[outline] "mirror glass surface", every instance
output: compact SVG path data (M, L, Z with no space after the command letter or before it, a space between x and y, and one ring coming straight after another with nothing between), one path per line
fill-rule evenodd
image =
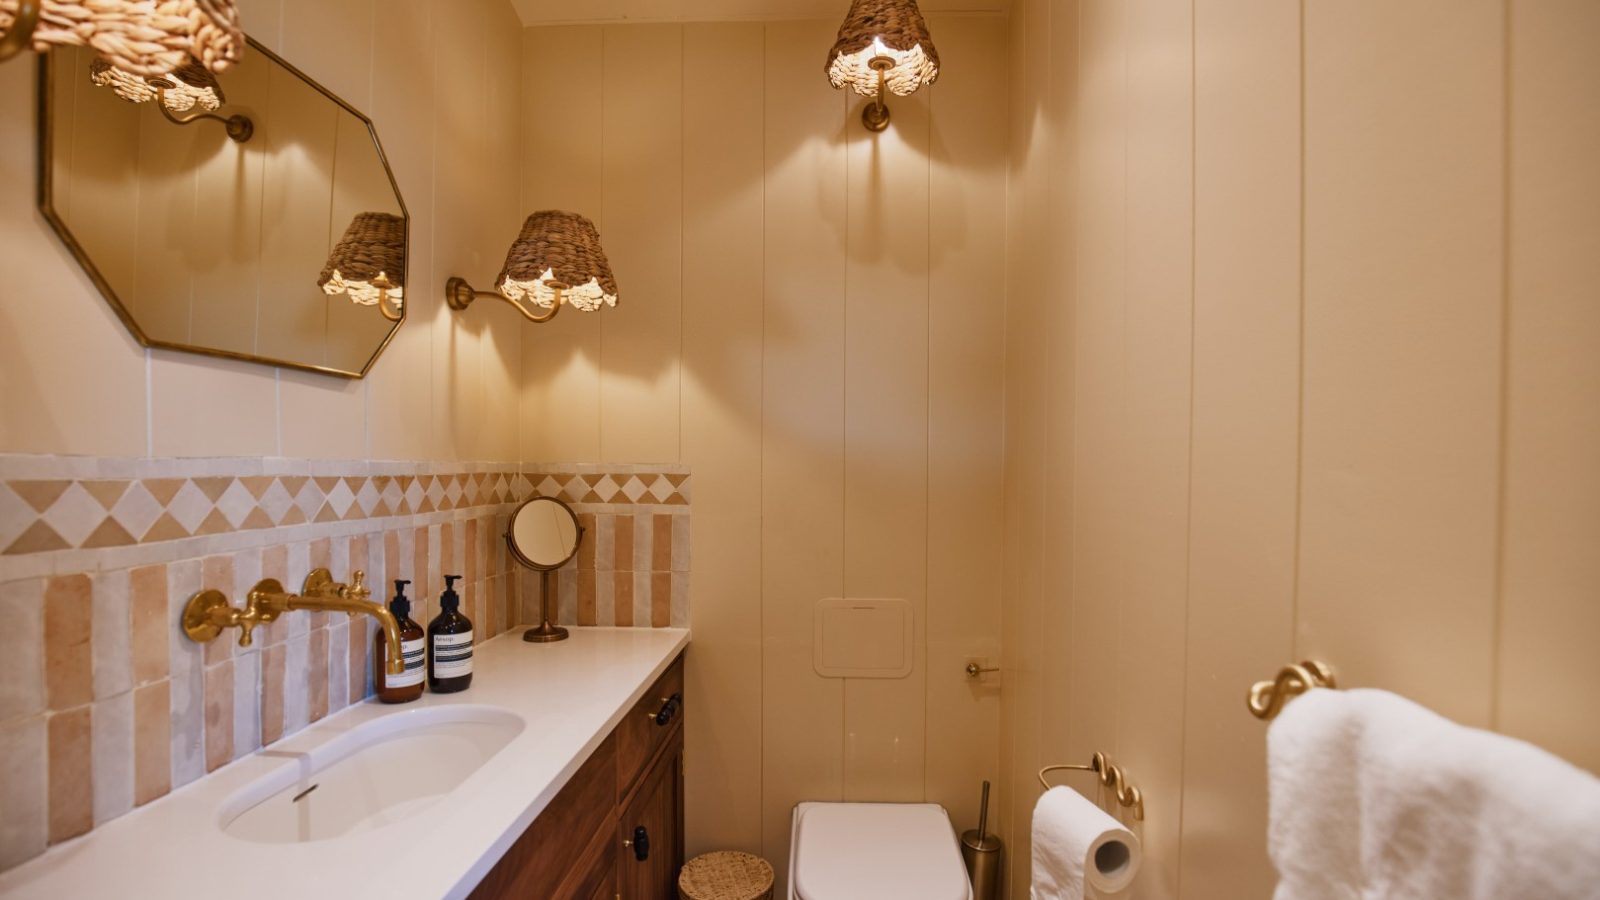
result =
M237 143L214 118L179 125L163 116L159 100L133 103L91 80L92 49L62 46L42 57L40 208L141 343L353 376L363 375L401 323L388 321L376 305L357 305L348 294L326 294L319 283L334 248L358 214L372 212L394 216L396 272L385 273L392 283L405 284L406 210L369 120L252 40L243 61L216 76L225 98L217 116L247 115L254 127L247 141Z
M515 556L526 565L540 569L554 569L564 564L576 553L580 537L580 529L576 518L568 506L553 498L537 497L524 504L513 513L508 530L508 540Z

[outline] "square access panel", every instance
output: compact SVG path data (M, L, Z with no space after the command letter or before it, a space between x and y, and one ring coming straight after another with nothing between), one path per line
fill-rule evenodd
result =
M823 677L856 678L903 678L911 673L914 661L913 610L907 599L884 599L827 598L817 602L814 612L814 670Z

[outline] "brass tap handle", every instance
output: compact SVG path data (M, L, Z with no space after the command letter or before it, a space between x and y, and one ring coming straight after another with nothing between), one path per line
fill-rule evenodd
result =
M978 679L982 674L1000 671L999 667L982 667L975 661L968 663L964 670L968 678L973 679Z
M351 580L344 592L349 599L366 602L370 600L371 592L364 583L365 574L364 570L357 569L352 572Z

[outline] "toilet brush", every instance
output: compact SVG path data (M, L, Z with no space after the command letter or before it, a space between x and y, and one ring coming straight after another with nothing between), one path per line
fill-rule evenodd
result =
M987 833L987 828L990 782L986 780L982 784L979 825L977 829L964 831L961 839L963 856L972 884L974 900L998 900L1000 886L1002 841Z

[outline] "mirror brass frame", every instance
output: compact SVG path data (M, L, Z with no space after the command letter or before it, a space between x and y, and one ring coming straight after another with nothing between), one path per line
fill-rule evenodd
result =
M36 113L37 141L37 207L53 230L141 346L174 350L357 379L363 378L392 341L409 314L410 302L402 306L401 315L368 360L357 371L156 339L145 333L54 208L51 178L53 172L52 101L56 85L50 62L52 53L38 56L38 85ZM261 54L310 86L362 122L366 127L393 191L406 227L406 283L410 284L410 217L404 198L371 119L298 68L246 34L248 50Z
M523 641L537 643L547 643L566 639L569 633L567 628L553 624L550 613L551 573L564 566L578 555L586 531L578 515L569 504L557 497L536 494L518 505L508 517L507 528L504 536L509 550L515 560L526 567L540 572L541 587L540 610L541 624L523 631ZM557 503L571 516L577 530L572 551L558 563L549 565L534 562L518 549L514 537L514 525L517 515L528 505L541 499Z

